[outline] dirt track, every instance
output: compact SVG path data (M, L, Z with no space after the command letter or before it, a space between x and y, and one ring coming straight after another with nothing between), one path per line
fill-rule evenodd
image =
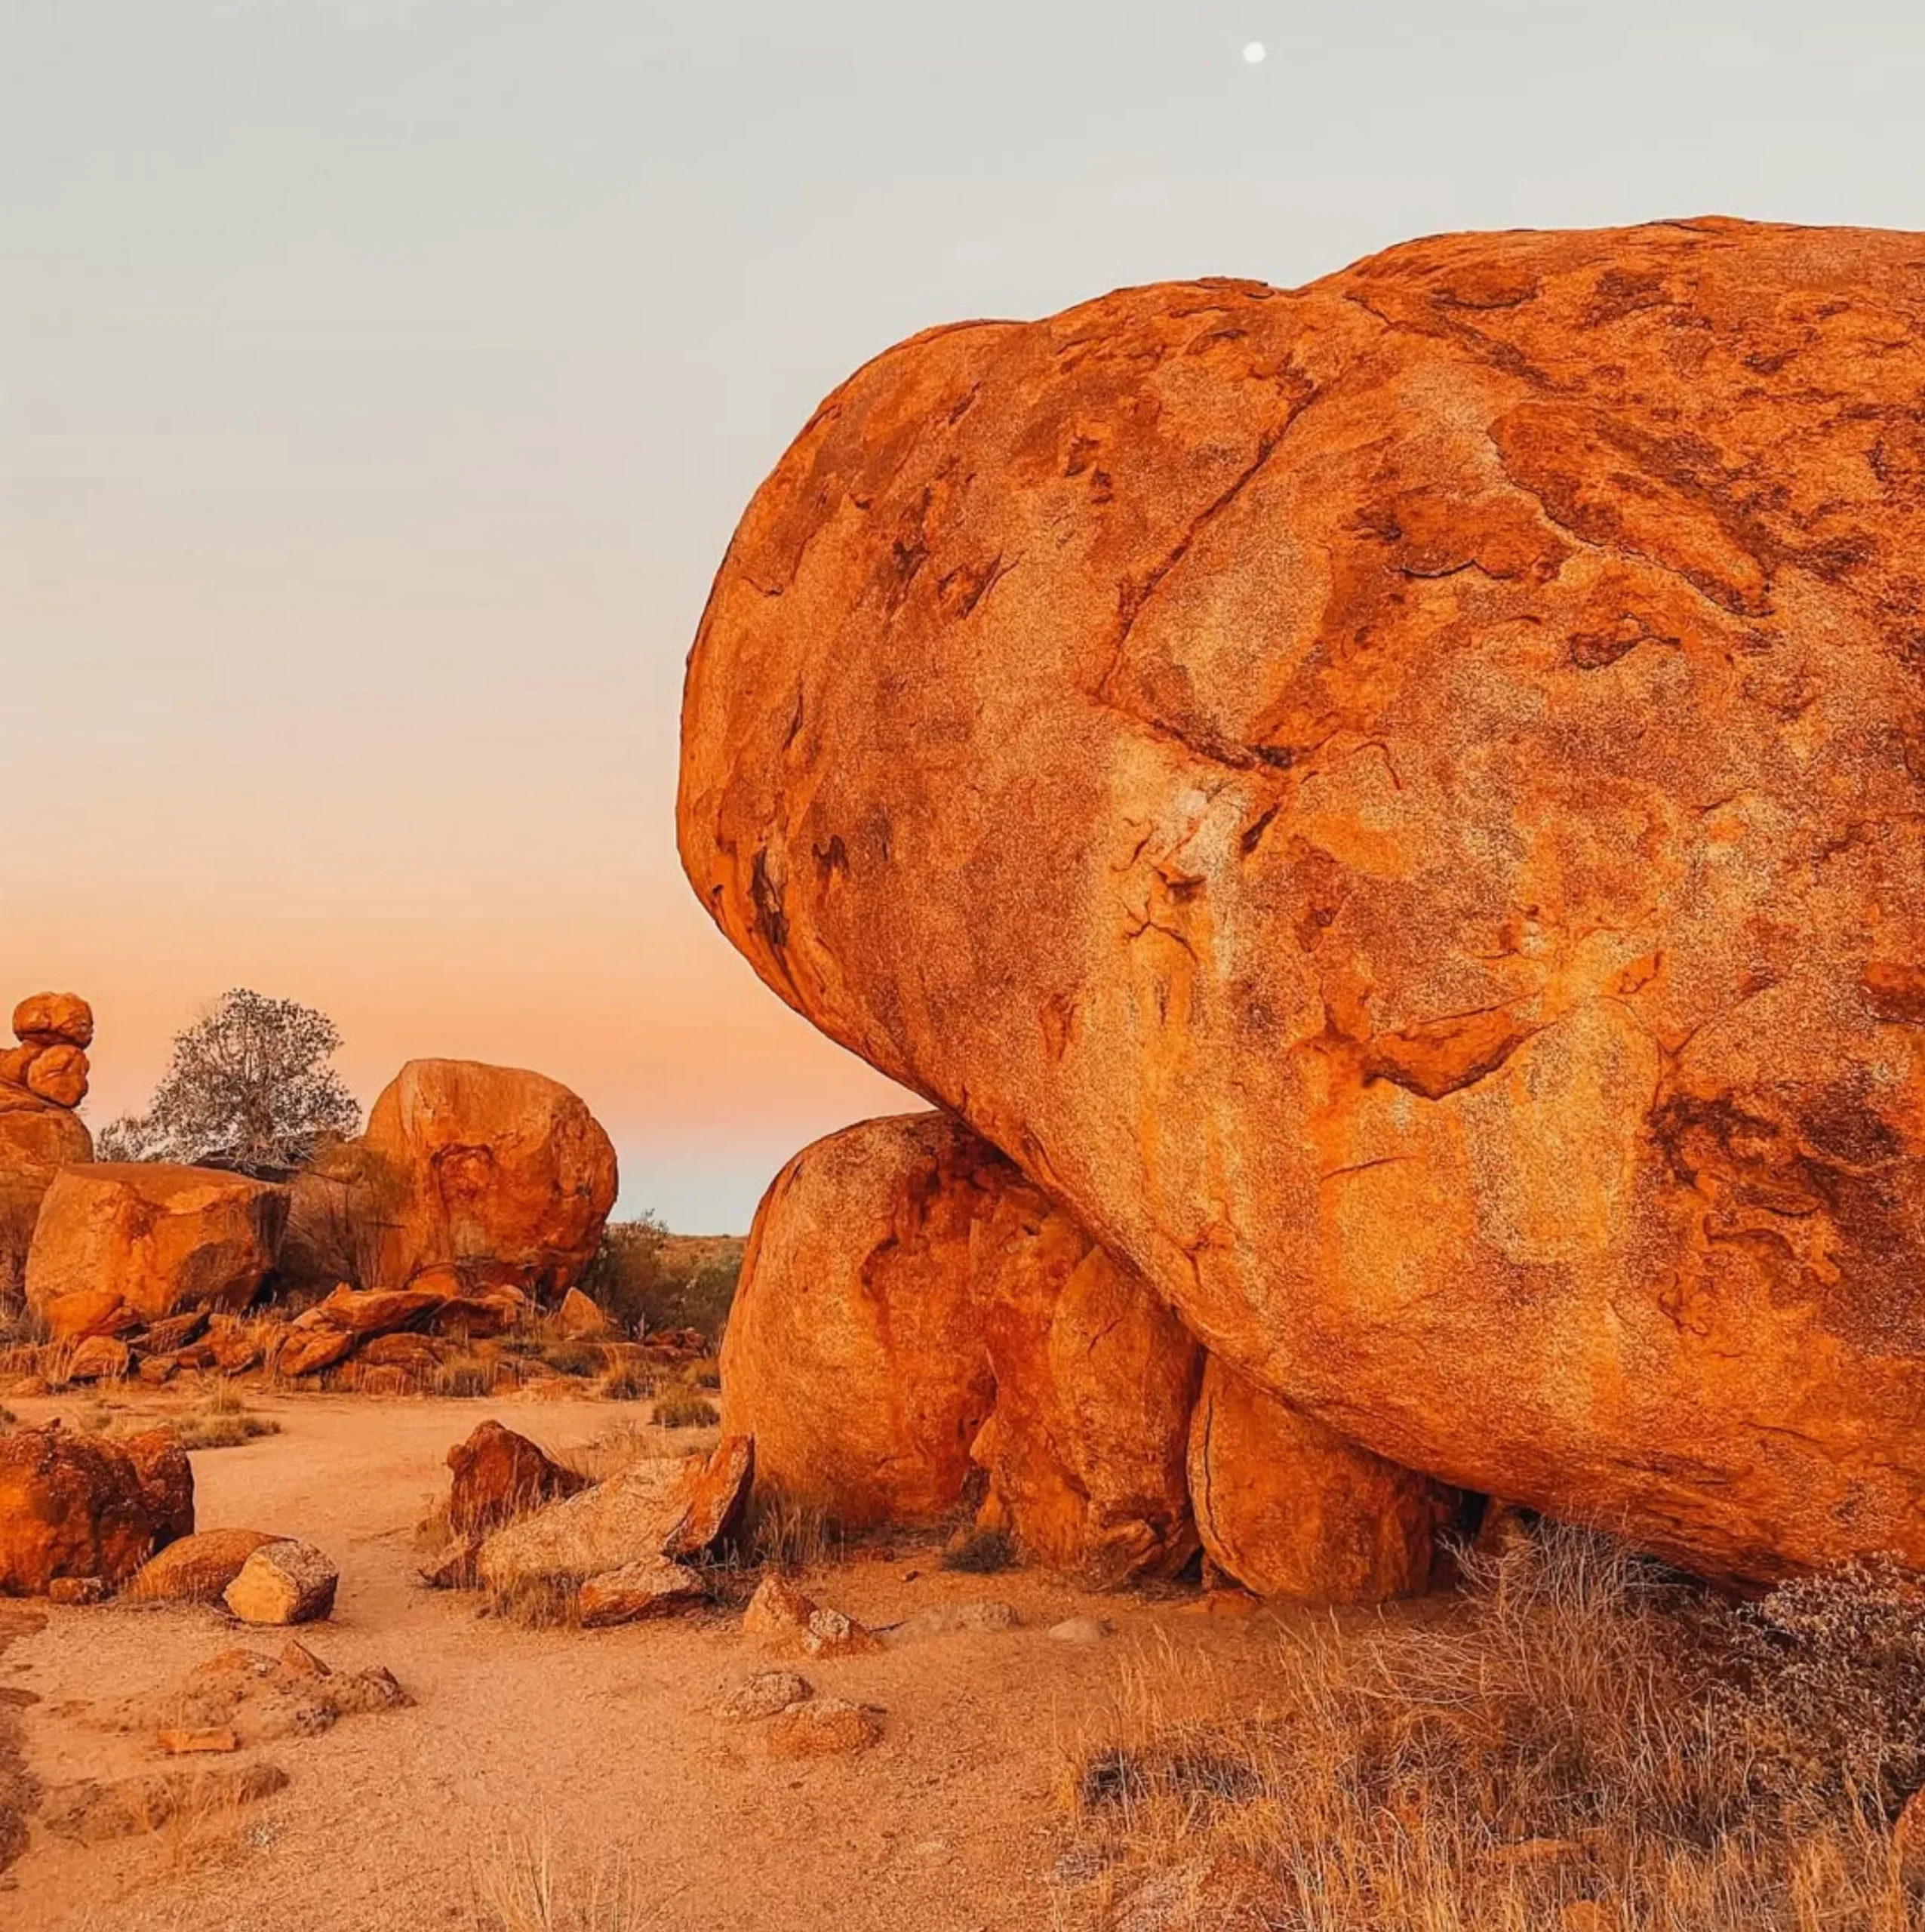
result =
M563 1452L583 1446L624 1414L614 1404L312 1398L257 1402L283 1434L195 1457L201 1526L246 1525L308 1537L335 1557L343 1580L334 1620L303 1634L331 1665L386 1665L414 1700L406 1711L349 1718L324 1735L262 1748L293 1780L280 1795L213 1823L82 1850L35 1828L31 1848L0 1883L0 1924L31 1932L398 1932L474 1924L475 1891L512 1839L548 1850L564 1885L586 1885L626 1866L663 1932L1019 1932L1061 1922L1049 1878L1059 1842L1064 1746L1109 1700L1145 1645L1253 1658L1272 1631L1075 1590L1025 1573L980 1578L939 1572L926 1546L868 1555L810 1577L810 1592L878 1626L936 1603L997 1598L1018 1606L1026 1627L1003 1634L935 1636L872 1655L801 1664L818 1690L887 1709L884 1741L861 1757L790 1763L768 1760L754 1727L723 1727L706 1713L716 1690L763 1663L763 1652L721 1613L598 1633L526 1630L477 1616L475 1598L429 1592L414 1582L414 1525L445 1484L444 1451L489 1414ZM134 1606L58 1611L0 1660L0 1684L38 1695L23 1713L28 1766L45 1785L152 1769L162 1761L149 1740L89 1727L91 1712L163 1687L236 1642L278 1646L211 1608ZM1092 1614L1111 1620L1117 1634L1097 1646L1069 1645L1044 1634L1058 1619ZM18 1404L32 1423L62 1405Z

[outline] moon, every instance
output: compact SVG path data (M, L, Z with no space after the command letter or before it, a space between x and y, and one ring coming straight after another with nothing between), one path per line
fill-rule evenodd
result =
M1262 63L1266 57L1266 48L1262 42L1253 41L1247 43L1243 50L1243 58L1245 63L1253 66Z

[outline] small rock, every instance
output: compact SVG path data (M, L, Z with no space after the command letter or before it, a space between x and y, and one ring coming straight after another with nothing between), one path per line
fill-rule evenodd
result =
M97 1334L78 1343L67 1360L65 1374L68 1382L78 1383L122 1379L128 1374L131 1356L128 1346L115 1336Z
M283 1790L290 1782L285 1772L269 1762L257 1762L243 1766L171 1771L103 1783L88 1779L51 1792L42 1817L48 1829L63 1838L91 1845L155 1831L179 1814L194 1815L258 1801Z
M1111 1635L1111 1626L1102 1620L1087 1616L1067 1619L1050 1627L1047 1633L1051 1638L1069 1644L1085 1645L1099 1644Z
M755 1672L733 1685L716 1701L712 1713L722 1721L736 1723L759 1721L776 1715L812 1697L812 1685L798 1673L786 1670L773 1669Z
M799 1638L806 1630L816 1607L813 1601L795 1589L778 1576L767 1576L753 1594L745 1611L743 1628L746 1634L782 1638Z
M46 1592L49 1603L69 1607L88 1607L104 1604L112 1594L105 1579L95 1576L81 1577L62 1577L50 1580Z
M1019 1627L1022 1619L1014 1605L998 1599L933 1605L913 1614L886 1632L888 1642L896 1644L951 1635L998 1633Z
M214 1603L219 1601L255 1551L281 1539L266 1533L241 1527L197 1532L171 1543L152 1558L136 1574L125 1592L130 1598L142 1601Z
M876 1743L883 1734L879 1712L838 1697L815 1698L786 1709L771 1720L767 1737L770 1755L780 1758L797 1758L857 1752Z
M550 1458L535 1442L490 1419L479 1424L466 1440L449 1449L446 1460L452 1475L447 1515L450 1530L457 1537L490 1531L558 1500L574 1495L587 1487L587 1478Z
M251 1554L223 1597L228 1609L243 1621L260 1625L290 1625L324 1618L332 1612L339 1574L328 1558L310 1545L293 1540L264 1545Z
M808 1655L824 1657L867 1654L883 1647L877 1635L839 1610L821 1607L810 1615L801 1646Z
M585 1581L577 1595L580 1623L583 1629L606 1628L646 1618L669 1614L700 1602L706 1594L702 1580L694 1572L662 1558L643 1558Z
M239 1740L232 1727L195 1730L176 1729L163 1730L156 1734L155 1743L159 1749L171 1755L229 1753L239 1749Z
M1182 1607L1182 1614L1243 1619L1253 1616L1262 1607L1259 1599L1241 1589L1224 1587L1207 1589L1198 1598Z
M572 1340L601 1339L610 1333L610 1322L601 1308L578 1288L571 1287L563 1297L554 1317L555 1327L563 1338Z

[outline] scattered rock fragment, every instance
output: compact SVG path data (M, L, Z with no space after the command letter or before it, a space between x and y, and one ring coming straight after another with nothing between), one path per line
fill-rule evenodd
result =
M555 1314L555 1328L565 1340L601 1340L611 1332L608 1318L599 1306L578 1288L570 1287L563 1297Z
M817 1607L814 1602L777 1575L766 1576L752 1595L745 1611L743 1627L746 1634L800 1641Z
M133 1357L127 1344L112 1334L94 1334L76 1343L65 1365L65 1379L75 1383L124 1379L128 1375Z
M410 1700L390 1672L379 1666L353 1672L334 1670L306 1646L290 1639L277 1655L241 1647L219 1653L165 1690L127 1700L111 1712L106 1727L121 1732L187 1737L231 1734L241 1748L321 1734L346 1717L404 1708Z
M56 1577L48 1583L46 1593L48 1602L64 1607L92 1607L109 1601L112 1592L107 1582L99 1576Z
M999 1599L934 1604L915 1613L881 1634L891 1646L958 1634L982 1634L1001 1632L1019 1628L1022 1619L1014 1605Z
M882 1648L881 1640L872 1630L838 1610L825 1607L815 1610L809 1617L800 1643L804 1653L818 1658L870 1654Z
M671 1614L704 1601L707 1591L700 1576L684 1567L659 1556L645 1558L586 1580L579 1588L577 1601L579 1622L583 1629L599 1629Z
M244 1765L146 1774L106 1783L87 1779L59 1788L51 1794L42 1815L47 1828L57 1836L80 1843L97 1844L158 1829L177 1817L198 1815L260 1801L285 1789L290 1781L285 1772L271 1763L260 1761Z
M869 1748L880 1740L883 1730L878 1712L837 1697L816 1697L789 1707L771 1718L767 1734L767 1749L773 1758L790 1759L853 1753Z
M721 1721L733 1723L752 1722L773 1717L811 1697L813 1687L801 1674L782 1669L756 1671L734 1684L719 1697L712 1708L714 1715Z
M259 1625L293 1625L325 1618L332 1612L339 1577L334 1564L320 1551L304 1542L290 1540L265 1544L250 1554L223 1597L228 1609L243 1621Z
M249 1528L229 1528L201 1531L171 1543L146 1563L128 1585L124 1594L131 1600L190 1603L217 1603L255 1551L284 1539Z
M1093 1645L1105 1641L1111 1634L1111 1626L1102 1620L1087 1616L1066 1619L1050 1627L1046 1634L1053 1640L1075 1645Z

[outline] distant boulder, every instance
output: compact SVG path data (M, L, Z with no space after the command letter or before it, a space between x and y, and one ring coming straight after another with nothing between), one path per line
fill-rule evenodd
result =
M110 1291L143 1321L159 1321L189 1309L242 1309L253 1300L271 1264L288 1208L284 1189L229 1172L164 1163L103 1163L64 1168L47 1190L29 1253L26 1283L28 1300L60 1331L71 1297L97 1297Z
M332 1148L295 1183L283 1271L324 1283L350 1275L368 1287L402 1287L432 1272L437 1291L478 1297L509 1287L549 1302L564 1296L594 1254L617 1193L617 1158L607 1135L579 1097L540 1073L457 1060L411 1061L375 1101L364 1137Z

